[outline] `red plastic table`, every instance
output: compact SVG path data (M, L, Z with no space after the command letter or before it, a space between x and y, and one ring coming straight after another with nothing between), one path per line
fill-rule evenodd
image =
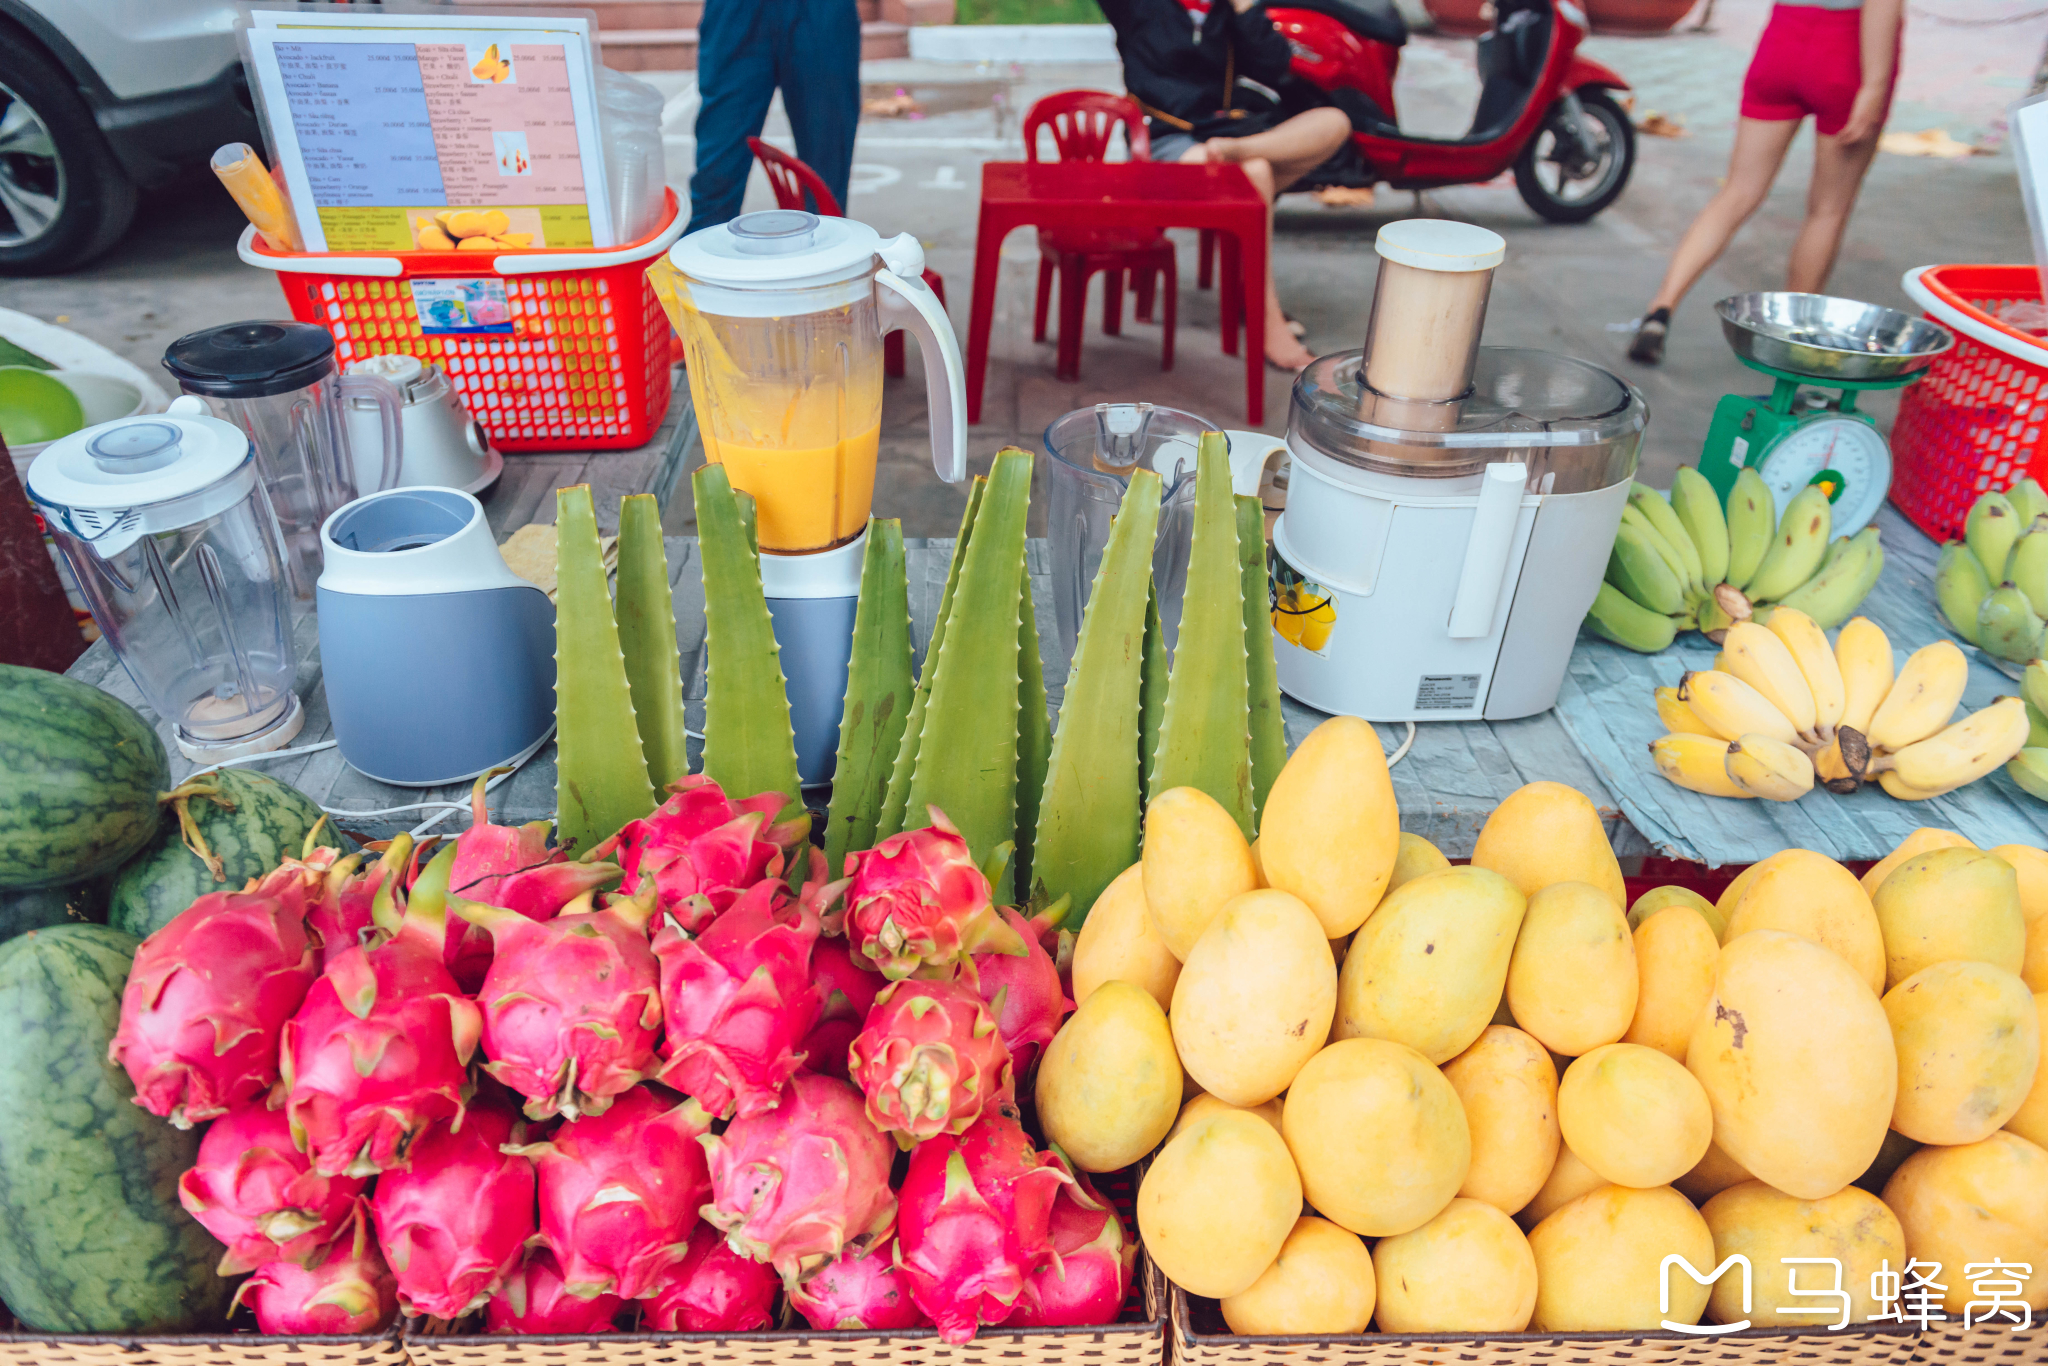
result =
M973 282L966 375L968 422L979 422L1002 242L1019 227L1164 227L1209 228L1236 239L1239 269L1235 273L1243 293L1248 426L1262 425L1266 371L1264 343L1268 208L1238 166L1139 162L1113 163L1030 163L992 162L984 164Z

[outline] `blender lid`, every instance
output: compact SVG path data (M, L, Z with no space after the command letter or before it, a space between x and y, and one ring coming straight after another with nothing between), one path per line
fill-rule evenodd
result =
M1420 218L1394 221L1381 227L1375 237L1375 250L1382 258L1418 269L1451 273L1471 272L1496 268L1504 261L1505 240L1498 234L1476 225L1451 220Z
M276 396L305 388L335 372L334 339L325 329L314 324L255 321L229 324L186 335L173 343L165 353L163 364L185 391L217 397L242 399Z
M34 501L56 508L84 511L119 512L187 497L212 487L251 461L252 453L246 436L232 424L212 417L171 413L119 419L81 430L50 444L31 464L25 485Z
M750 213L691 234L676 242L669 252L670 264L691 280L735 290L778 290L850 280L871 274L884 240L872 227L853 219L820 216L803 211L778 209Z

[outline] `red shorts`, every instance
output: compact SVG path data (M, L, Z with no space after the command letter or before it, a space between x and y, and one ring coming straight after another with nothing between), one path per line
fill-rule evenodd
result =
M1818 134L1834 136L1846 123L1861 82L1860 10L1838 10L1782 3L1775 5L1743 81L1740 116L1761 121L1796 121L1812 114Z

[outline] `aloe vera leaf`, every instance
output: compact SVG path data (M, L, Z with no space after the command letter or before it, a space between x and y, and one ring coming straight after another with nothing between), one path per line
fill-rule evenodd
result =
M739 511L739 515L749 549L758 557L759 552L758 537L758 509L756 501L751 494L744 490L734 490L733 495Z
M905 829L908 799L938 654L976 515L987 481L985 476L976 476L971 482L967 502L953 548L937 614L909 714L890 775L888 787L874 837L877 843Z
M1015 840L1017 807L1018 702L1022 684L1018 665L1027 514L1033 461L1029 453L1010 447L997 454L975 518L936 658L927 664L932 681L906 808L910 821L920 823L929 806L941 809L963 835L977 864L985 860L999 844Z
M601 552L590 486L580 485L557 490L558 589L556 615L556 686L558 805L558 838L562 844L584 851L654 809L654 791L644 759L627 672Z
M1233 815L1248 840L1254 835L1244 603L1226 437L1213 431L1199 439L1195 517L1178 640L1170 676L1149 795L1187 785L1207 793Z
M681 672L672 597L657 500L652 494L628 495L621 502L615 615L643 754L653 786L659 791L689 773Z
M872 848L893 764L901 742L916 686L913 671L905 552L900 520L872 519L869 524L842 717L825 846L828 871L836 876L848 851Z
M1078 928L1105 886L1140 856L1142 777L1130 760L1141 744L1144 653L1151 604L1150 567L1160 507L1161 479L1151 470L1136 470L1126 490L1088 596L1051 752L1036 832L1031 890L1034 898L1050 901L1071 896L1070 928Z
M1147 598L1142 662L1141 713L1138 756L1138 772L1141 800L1149 798L1148 784L1156 761L1158 740L1169 679L1170 663L1164 640L1163 622L1158 608L1157 585L1148 578Z
M1015 870L1016 901L1020 904L1028 900L1035 847L1035 835L1052 740L1039 639L1027 565L1020 560L1019 698L1016 783Z
M734 798L775 791L788 798L778 819L787 819L802 808L792 726L777 644L762 587L758 558L747 538L741 503L735 498L722 465L712 463L692 473L692 483L700 541L706 622L706 675L704 771Z
M1264 507L1256 496L1236 496L1235 503L1243 598L1254 819L1262 812L1266 797L1288 756L1272 638L1270 580L1266 554Z

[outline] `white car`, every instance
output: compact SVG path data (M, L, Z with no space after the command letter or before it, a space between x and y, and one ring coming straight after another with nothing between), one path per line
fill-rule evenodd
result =
M203 163L222 142L260 143L234 35L235 6L227 0L0 0L0 274L30 275L60 272L81 265L118 241L133 216L138 192Z

